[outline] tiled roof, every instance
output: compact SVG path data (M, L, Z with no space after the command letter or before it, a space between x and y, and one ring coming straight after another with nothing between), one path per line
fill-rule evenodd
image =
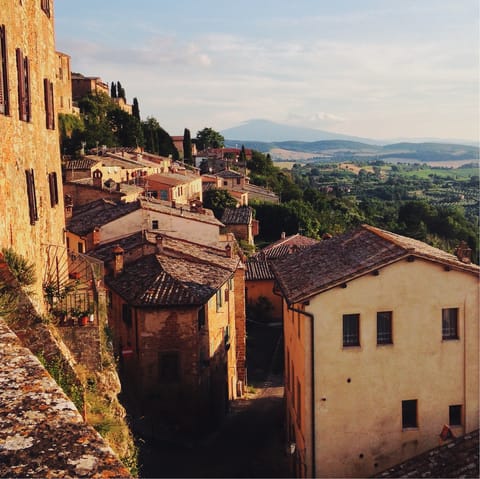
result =
M251 258L247 260L246 265L245 279L246 281L263 280L273 280L274 276L270 268L268 261L260 259Z
M274 280L274 275L269 265L270 261L287 256L291 254L319 242L317 240L296 234L285 238L283 238L269 245L253 255L246 261L246 274L245 278L247 281L252 280Z
M84 157L83 159L77 160L71 160L66 162L65 169L68 170L89 170L95 165L101 162L101 158L90 158Z
M244 175L236 171L227 169L216 173L216 176L223 178L242 178L245 176Z
M229 277L239 268L243 267L238 256L228 257L225 250L226 242L221 243L216 247L202 245L165 235L161 235L162 241L162 251L154 254L148 254L135 261L125 264L123 272L115 278L107 278L106 282L110 287L131 304L137 306L156 306L197 305L204 304ZM91 255L107 261L111 259L113 247L118 244L127 252L147 243L151 248L156 242L156 235L147 232L147 238L143 238L140 232L126 238L103 245L95 250Z
M226 225L239 224L243 224L247 225L250 224L253 218L253 211L251 207L247 206L243 206L236 208L227 208L225 209L221 219L222 223Z
M186 172L186 174L175 173L155 174L150 175L144 177L145 181L149 182L151 184L163 184L173 186L184 184L200 179L201 178L197 175Z
M477 430L455 439L450 442L419 455L376 475L375 477L384 478L409 477L420 478L479 478L479 431Z
M37 358L26 348L22 347L18 338L0 318L0 477L130 477L129 473L98 433L91 427L86 424L74 405L43 367Z
M188 259L152 254L141 258L135 262L125 265L123 272L115 278L106 278L107 285L133 306L176 306L199 305L204 304L216 293L217 289L231 277L232 271L221 267Z
M67 230L80 236L84 236L93 231L95 227L99 227L128 214L140 208L140 203L136 201L129 203L116 202L104 199L100 199L73 209L73 215L68 224Z
M239 191L240 190L245 191L253 195L259 195L267 197L271 197L273 199L277 199L278 201L278 195L271 191L267 189L260 186L255 185L248 183L249 184L245 184L242 188L238 188ZM237 188L234 187L234 189L237 189Z
M318 240L304 236L299 234L295 234L285 238L283 238L267 246L253 256L257 257L261 256L270 259L282 258L292 253L310 246L319 242Z
M286 298L289 303L304 301L315 295L379 268L409 256L413 256L437 262L456 269L479 274L480 268L476 265L463 263L455 256L416 240L391 233L366 225L355 230L311 246L295 254L276 261L272 266L276 278Z

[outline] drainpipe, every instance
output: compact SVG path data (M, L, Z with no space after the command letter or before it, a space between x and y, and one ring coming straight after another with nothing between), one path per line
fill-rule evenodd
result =
M311 418L311 431L312 453L312 469L310 477L315 478L316 476L316 452L315 429L315 378L314 345L314 315L305 311L298 309L294 307L289 304L288 309L292 311L306 316L310 318L311 348Z

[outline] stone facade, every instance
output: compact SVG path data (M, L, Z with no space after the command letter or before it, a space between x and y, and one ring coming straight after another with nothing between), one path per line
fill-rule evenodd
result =
M57 113L69 114L73 114L72 91L71 71L70 62L70 56L60 52L56 52L57 61L56 84L56 109Z
M56 126L55 112L47 106L45 88L55 96L55 86L57 63L54 45L53 2L49 2L50 12L41 9L41 2L34 0L17 1L8 0L3 3L0 25L4 31L6 39L6 73L8 101L7 107L0 115L0 129L2 136L0 153L0 247L12 247L17 253L26 257L36 265L37 283L33 288L37 298L43 297L41 284L45 268L44 244L63 244L64 215L58 132ZM55 124L50 123L53 117Z

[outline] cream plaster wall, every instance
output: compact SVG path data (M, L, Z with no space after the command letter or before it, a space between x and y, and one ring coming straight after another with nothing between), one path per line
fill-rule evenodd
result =
M359 477L371 475L438 445L440 430L449 420L449 405L463 405L464 427L452 428L457 435L478 428L479 401L478 396L479 351L478 334L478 278L473 274L444 270L443 266L417 259L413 262L402 261L381 269L379 276L367 275L348 283L347 288L336 288L316 296L306 309L315 314L315 395L316 453L317 475L333 477ZM344 348L342 344L342 314L360 313L360 346ZM380 311L393 311L393 345L376 345L376 313ZM442 340L442 308L459 308L459 340ZM418 429L402 430L401 401L416 398L418 406Z

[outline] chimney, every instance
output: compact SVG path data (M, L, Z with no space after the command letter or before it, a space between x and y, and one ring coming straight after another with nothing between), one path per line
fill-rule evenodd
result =
M233 256L233 252L232 248L228 243L225 248L225 253L227 258L232 258Z
M163 240L163 236L161 235L156 235L156 240L157 254L162 254L164 253Z
M455 250L455 254L460 261L464 263L469 264L471 263L471 256L472 250L468 246L466 242L462 240Z
M114 256L113 273L114 277L116 277L123 272L124 262L124 250L121 246L117 244L113 249L112 251Z
M285 239L286 238L286 234L287 233L283 232L282 231L280 239Z
M103 175L101 171L99 170L95 170L93 173L93 185L95 188L102 189L102 177Z
M100 242L100 228L97 226L96 226L93 231L92 236L92 241L94 246L98 245Z

